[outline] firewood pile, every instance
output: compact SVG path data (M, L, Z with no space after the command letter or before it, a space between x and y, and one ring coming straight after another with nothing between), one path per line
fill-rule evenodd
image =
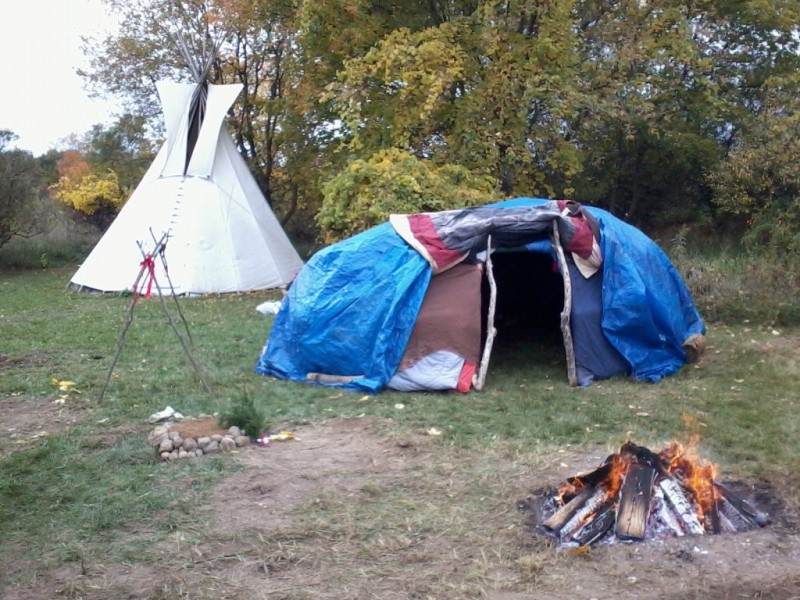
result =
M608 457L600 467L590 472L572 477L559 489L530 497L520 503L520 509L532 511L530 515L536 531L549 537L560 547L578 547L622 541L635 541L680 536L731 533L752 530L769 524L769 516L735 493L729 486L717 481L714 465L699 460L675 441L658 454L628 441L617 453Z

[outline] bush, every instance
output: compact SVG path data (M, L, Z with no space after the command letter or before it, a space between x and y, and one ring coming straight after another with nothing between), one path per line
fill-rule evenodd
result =
M742 250L735 254L723 253L715 257L703 256L681 256L673 257L677 268L681 271L701 313L707 321L733 322L747 320L770 326L800 325L800 297L788 291L800 287L800 256L787 255L780 259L769 254Z
M393 213L406 214L446 210L482 204L498 198L492 179L456 165L435 166L428 161L420 160L403 151L392 149L376 153L368 160L357 160L323 186L324 200L316 219L328 243L335 241L382 223Z
M249 437L253 440L257 439L261 433L266 432L268 428L268 421L265 413L260 407L256 406L254 399L248 395L244 395L232 402L228 409L220 415L220 423L225 427L237 426Z
M17 238L11 241L0 250L0 270L31 270L52 268L79 262L86 253L86 244L80 241L54 240L44 237L28 239Z

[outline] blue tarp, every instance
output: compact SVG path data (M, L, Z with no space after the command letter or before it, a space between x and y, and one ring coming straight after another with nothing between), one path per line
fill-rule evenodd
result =
M598 221L601 228L601 249L603 257L603 274L602 291L603 309L601 323L603 332L609 342L630 365L630 374L637 379L654 382L679 370L685 362L685 354L681 345L692 334L705 333L705 325L682 278L666 255L656 243L639 230L602 209L585 206ZM547 199L517 198L492 205L509 208L546 204Z
M259 373L297 381L306 381L308 373L348 376L362 376L343 387L377 393L393 375L404 352L431 276L431 266L397 235L390 224L386 223L319 251L309 260L292 284L276 317L268 343L256 369Z
M293 283L273 324L271 335L256 368L257 373L305 382L309 373L360 377L342 387L374 393L383 388L400 363L431 276L431 268L426 260L399 236L389 222L321 250L311 258ZM655 382L677 370L686 362L682 344L691 334L705 332L704 324L680 275L660 248L642 232L600 209L586 207L600 224L603 264L601 328L608 342L629 365L628 372L637 379ZM499 209L538 206L548 203L543 199L519 198L491 205Z

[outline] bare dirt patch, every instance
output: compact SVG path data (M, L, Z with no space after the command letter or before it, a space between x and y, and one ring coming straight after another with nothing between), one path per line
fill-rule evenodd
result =
M80 401L69 401L63 404L56 404L53 398L38 398L32 399L15 396L0 398L0 456L4 456L11 452L24 448L44 439L54 433L76 425L85 417L85 408Z
M228 430L220 425L218 419L214 417L204 417L176 423L169 430L179 432L183 438L194 438L206 436L210 436L215 434L222 435L226 434Z
M66 565L38 576L36 581L7 590L4 598L28 599L58 596L91 599L114 597L135 599L196 598L342 599L481 598L515 600L526 598L616 599L763 598L786 600L800 596L800 551L793 514L783 510L772 527L745 534L673 539L662 543L620 544L578 553L556 550L530 531L516 504L538 486L558 485L564 477L597 464L605 451L599 448L597 455L553 455L544 450L521 453L499 446L482 450L451 448L438 437L421 432L400 437L387 434L381 421L357 419L335 419L295 429L300 440L240 449L233 458L242 469L225 478L208 497L193 507L194 526L173 531L167 542L154 543L140 561L122 564L94 560Z

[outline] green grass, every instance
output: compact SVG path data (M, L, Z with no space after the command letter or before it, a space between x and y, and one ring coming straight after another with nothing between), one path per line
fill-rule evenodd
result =
M563 354L558 345L548 344L525 349L507 347L499 337L484 392L465 395L383 393L371 397L324 387L300 385L257 376L253 370L272 323L254 308L272 293L219 296L179 300L194 340L192 354L211 388L210 394L201 386L157 299L141 299L104 399L98 401L132 297L75 293L65 288L73 268L0 272L0 402L8 405L58 397L50 378L75 381L78 391L65 401L80 418L78 425L52 433L44 440L0 455L0 565L11 556L38 558L42 568L108 551L118 561L149 560L140 547L189 524L191 507L232 465L223 458L185 462L165 471L146 442L146 416L169 405L186 414L223 412L242 396L253 399L273 427L340 416L375 416L390 436L436 427L442 431L442 443L459 452L503 452L514 457L554 454L565 449L606 452L628 439L657 448L672 439L700 435L703 453L734 477L754 478L799 494L791 477L800 451L798 396L800 385L800 328L775 328L769 309L750 322L709 324L709 350L703 361L654 386L620 378L578 389L567 386ZM357 506L359 523L376 523L397 504L394 492L377 486L369 493L376 501ZM448 517L412 503L405 518L411 527L427 527ZM96 443L97 437L112 432L109 443ZM474 494L486 492L476 480ZM379 543L403 544L400 538ZM477 497L460 499L477 505Z

